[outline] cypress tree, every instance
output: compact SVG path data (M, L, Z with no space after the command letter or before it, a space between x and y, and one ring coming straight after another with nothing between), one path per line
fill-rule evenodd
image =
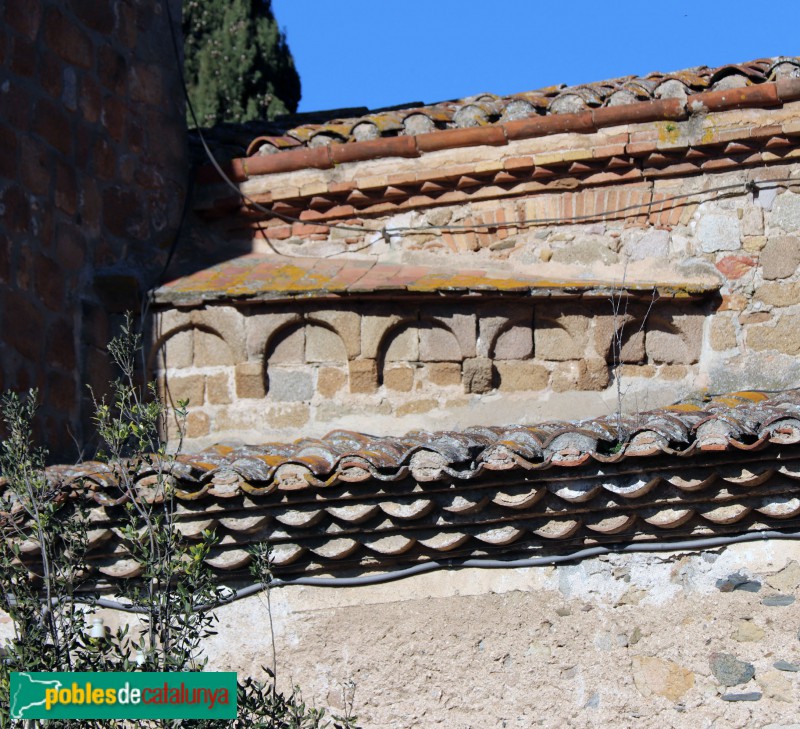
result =
M222 122L243 122L258 119L271 119L280 114L296 111L300 96L300 81L290 50L273 14L270 0L185 0L183 8L184 64L187 87L199 124L209 126Z

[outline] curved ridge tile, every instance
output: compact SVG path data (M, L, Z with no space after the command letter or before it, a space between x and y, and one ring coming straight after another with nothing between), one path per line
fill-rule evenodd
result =
M416 539L397 534L398 535L380 536L363 536L361 540L364 546L368 549L379 554L394 555L399 555L405 553L415 545Z
M397 501L384 501L380 503L380 509L390 517L405 520L414 520L427 515L433 510L434 504L432 500L422 498L409 503Z
M510 487L506 486L496 492L492 498L493 503L500 507L521 510L531 507L543 498L547 492L547 488L544 485L522 484L516 487Z

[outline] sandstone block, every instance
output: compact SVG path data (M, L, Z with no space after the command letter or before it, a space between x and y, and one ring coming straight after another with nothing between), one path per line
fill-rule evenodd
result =
M621 314L616 317L607 315L595 317L593 334L595 353L610 362L637 364L645 359L644 332L641 328L641 321L628 314Z
M309 325L305 329L305 361L311 363L328 363L339 362L343 364L348 360L348 354L344 342L336 332L321 326Z
M795 273L800 263L800 238L793 236L780 236L769 239L761 252L760 259L763 277L770 280L787 278Z
M511 325L532 328L533 318L533 310L531 306L514 305L492 305L481 307L478 311L477 323L478 331L478 340L476 344L476 350L477 356L488 357L492 354L491 350L499 333Z
M588 312L572 307L564 307L562 314L556 318L543 314L537 309L535 313L534 336L534 350L538 359L556 361L564 361L582 358L585 354L588 342L588 330L591 318Z
M377 389L378 383L377 361L370 359L362 359L349 361L349 381L351 393L368 393L373 392Z
M269 361L270 365L284 365L301 364L305 362L305 341L306 329L302 328L290 328L277 333L276 338L269 342Z
M383 384L389 389L404 392L408 392L412 390L414 379L414 368L404 365L389 367L385 369L383 377Z
M654 365L646 364L641 365L635 364L623 364L617 370L620 377L640 377L651 378L655 376L657 370Z
M201 411L194 410L188 413L186 424L186 436L189 438L196 438L204 436L208 434L210 430L210 420L208 415Z
M414 362L420 360L419 349L419 330L413 326L390 333L387 343L388 345L385 351L385 361ZM362 328L362 346L364 342ZM372 350L371 346L367 349Z
M494 349L494 360L518 360L527 359L533 356L533 332L531 326L524 326L514 325L501 333L497 338Z
M671 316L650 317L645 338L645 347L648 359L656 363L677 364L692 364L698 361L701 348L704 319L702 315L696 314L675 314Z
M732 319L721 314L717 314L712 320L710 334L710 342L713 349L717 351L722 351L736 348L737 344L736 337L736 331Z
M758 236L749 236L743 237L742 244L743 242L743 247L747 252L754 253L763 249L767 241L766 236L760 235Z
M168 396L171 402L176 403L183 400L188 400L191 405L197 406L202 405L204 400L205 384L205 377L202 375L190 375L186 376L174 376L166 378L166 387Z
M459 360L465 357L473 357L476 353L476 334L477 330L476 317L474 314L467 314L456 311L447 311L449 312L438 313L433 317L435 321L442 323L452 334L455 338L458 344L458 350L460 354ZM422 348L422 331L420 337Z
M474 358L464 360L462 367L462 374L465 393L484 393L490 391L493 386L493 372L492 361L487 358Z
M193 329L193 364L197 367L234 365L234 356L225 340L216 334L198 329Z
M333 367L322 367L318 370L317 379L317 391L324 397L329 398L342 389L347 381L347 376L345 370Z
M622 238L623 249L631 261L637 261L649 259L665 259L669 258L670 233L666 230L648 230L644 231L632 229L624 232Z
M800 315L795 314L791 315L783 314L774 326L764 325L755 325L746 329L746 341L749 348L759 351L774 350L792 355L800 355Z
M549 377L549 372L542 364L531 361L496 361L495 366L498 376L498 388L502 391L525 391L530 392L541 391L547 388Z
M299 321L299 315L294 313L256 313L247 315L244 320L245 326L246 350L247 358L254 359L263 356L268 341L278 329L294 321Z
M225 373L220 374L208 375L206 379L206 398L209 403L214 404L227 404L231 402L229 375Z
M419 328L419 360L425 362L460 362L463 358L459 343L453 333L442 327L435 326ZM473 336L472 351L474 351L474 334Z
M722 250L737 250L740 246L741 229L740 222L734 211L720 211L722 212L705 213L700 217L696 230L696 236L700 244L702 251L710 253Z
M235 382L236 394L237 398L258 399L266 397L263 366L260 362L247 362L238 364L235 369ZM280 397L278 393L288 393L293 385L279 375L274 379L272 370L270 370L270 394L276 399L305 399L300 397Z
M192 323L197 327L206 327L222 338L229 348L235 361L245 361L245 330L244 317L236 308L228 306L214 306L206 309L195 310L191 314Z
M377 309L372 312L361 317L361 356L367 358L376 358L387 332L391 328L396 326L402 321L402 317L393 310L387 309Z
M786 307L800 304L800 283L765 283L755 290L754 299L768 305L779 307Z
M326 322L339 336L345 347L347 355L344 360L358 357L361 352L361 318L358 313L350 311L335 311L321 311L313 313L313 319Z
M193 336L191 330L184 330L174 334L164 341L155 356L154 369L161 371L172 369L191 367L193 362Z
M438 386L455 386L460 385L462 380L461 373L461 366L456 363L431 363L425 365L422 374L422 379L430 382Z

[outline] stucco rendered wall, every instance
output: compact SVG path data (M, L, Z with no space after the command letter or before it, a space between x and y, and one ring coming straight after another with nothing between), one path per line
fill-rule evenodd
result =
M286 587L272 589L271 598L280 683L299 683L308 702L341 708L343 690L354 693L354 709L367 729L409 729L419 727L627 727L646 728L751 727L776 729L797 723L800 674L800 546L795 542L771 540L697 552L607 556L556 567L491 570L440 571L378 586L350 588ZM253 675L272 662L267 600L261 594L219 609L219 634L207 645L212 666Z

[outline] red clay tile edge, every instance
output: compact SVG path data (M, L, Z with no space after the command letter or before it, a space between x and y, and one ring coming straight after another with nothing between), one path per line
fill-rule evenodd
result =
M252 177L311 168L330 169L337 164L389 157L417 157L424 153L441 150L484 145L501 146L516 140L561 133L592 133L603 127L663 120L682 120L695 113L716 112L735 109L779 106L784 103L800 99L800 79L782 79L777 81L742 88L703 92L691 96L686 103L678 99L653 100L613 107L604 107L574 113L536 117L482 127L444 130L413 136L388 137L352 143L311 148L291 149L264 156L235 159L223 166L225 172L234 182L242 182ZM206 165L198 170L197 179L202 184L217 182L220 178L215 168Z

